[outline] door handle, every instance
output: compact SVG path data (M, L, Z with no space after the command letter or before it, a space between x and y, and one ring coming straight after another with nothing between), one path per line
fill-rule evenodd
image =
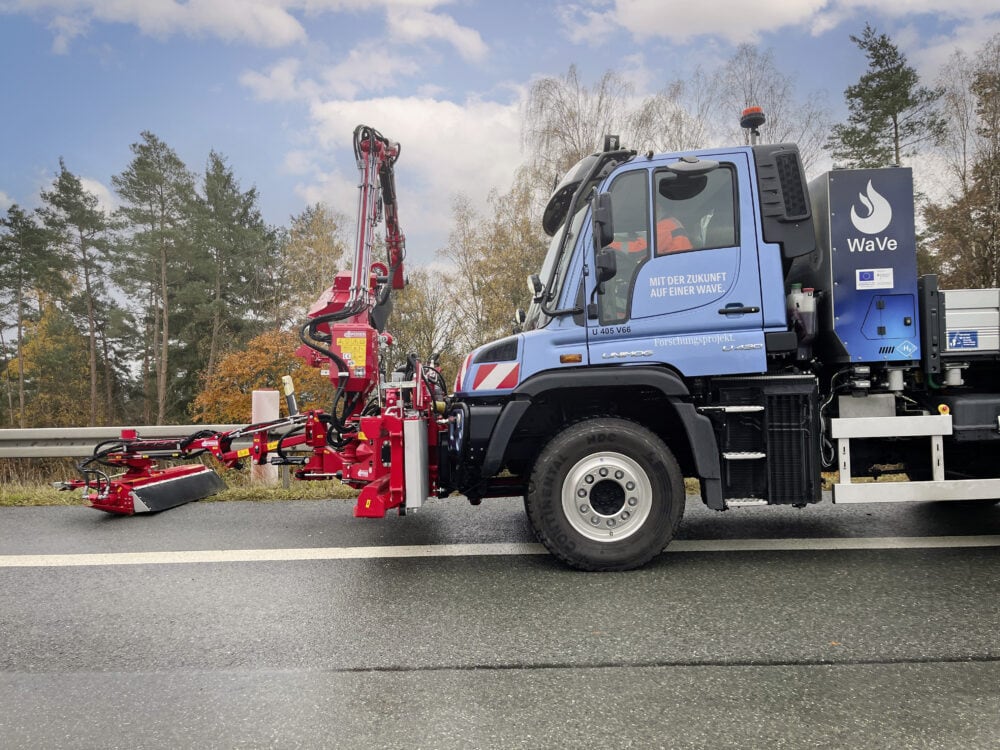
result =
M718 314L725 315L760 313L760 308L756 306L744 306L740 303L732 303L723 308L718 310Z

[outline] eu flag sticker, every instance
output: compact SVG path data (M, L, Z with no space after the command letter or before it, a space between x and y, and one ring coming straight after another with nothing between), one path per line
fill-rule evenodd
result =
M862 290L885 289L892 289L894 285L892 268L877 268L875 269L860 269L856 270L856 290Z

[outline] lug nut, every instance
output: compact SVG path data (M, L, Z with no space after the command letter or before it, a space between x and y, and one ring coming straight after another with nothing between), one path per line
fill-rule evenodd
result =
M603 478L607 477L609 472L607 468L601 468L599 471L599 475Z
M633 507L637 505L639 500L635 497L629 497L627 503L628 501L629 506Z
M624 473L620 470L619 470L615 472L615 479L619 480L623 479L624 475Z
M582 514L586 514L589 510L589 506L586 504L582 504L579 506L579 510Z
M583 498L587 496L587 492L585 489L582 488L577 491L578 497Z
M631 481L628 481L625 486L627 491L633 491L635 488L635 483Z

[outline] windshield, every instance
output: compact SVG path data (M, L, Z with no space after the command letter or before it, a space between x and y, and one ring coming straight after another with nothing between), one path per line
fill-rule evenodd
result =
M559 299L569 264L573 254L572 250L580 231L583 220L589 206L589 202L582 202L573 217L568 226L564 224L553 236L548 249L541 269L540 278L547 281L551 278L550 291L544 299L550 303ZM541 326L542 311L540 302L532 302L527 314L525 326L527 331ZM560 256L560 248L563 244L563 236L568 230L569 236L565 237L566 247ZM553 278L552 274L558 258L558 265Z
M551 315L578 311L573 308L554 310L549 306L560 297L571 257L574 243L580 232L580 227L594 188L618 165L634 156L634 151L621 150L599 153L583 158L568 172L554 190L543 215L543 229L553 238L548 251L539 277L546 290L540 302L531 304L525 326L530 330L546 324ZM567 226L565 219L570 210L573 215Z

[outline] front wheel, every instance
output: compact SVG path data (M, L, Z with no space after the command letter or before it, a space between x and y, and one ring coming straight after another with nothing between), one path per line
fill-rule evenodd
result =
M643 565L660 552L672 538L683 513L685 498L682 476L675 458L660 438L647 429L631 421L615 418L597 418L576 423L566 428L545 446L534 466L525 500L528 517L539 540L556 556L576 569L608 571L627 570Z

